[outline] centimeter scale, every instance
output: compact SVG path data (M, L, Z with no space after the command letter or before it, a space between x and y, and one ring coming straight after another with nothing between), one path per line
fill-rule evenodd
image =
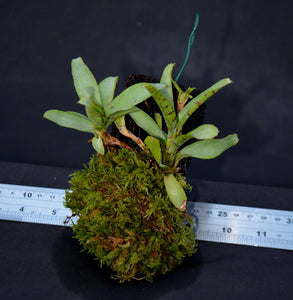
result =
M197 202L188 202L187 207L188 213L193 217L194 223L194 228L197 240L255 246L275 248L289 250L293 250L293 211L265 209L239 206ZM40 187L22 186L18 185L0 184L0 219L4 220L47 224L65 226L71 223L64 225L64 221L71 215L71 211L63 206L65 190ZM74 222L76 218L70 219Z

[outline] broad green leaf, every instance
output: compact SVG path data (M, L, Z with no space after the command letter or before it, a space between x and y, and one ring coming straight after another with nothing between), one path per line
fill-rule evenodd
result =
M190 135L194 138L201 140L212 139L218 135L219 131L217 127L211 124L204 124L202 125L201 125L195 129L188 133L188 135Z
M220 139L215 139L199 141L185 147L180 151L178 153L176 157L176 162L179 162L182 158L187 157L193 157L203 159L211 159L216 157L223 153L224 151L237 144L239 140L237 134L231 134L233 135L228 135L227 137Z
M204 124L186 134L179 135L174 141L174 143L177 147L178 148L182 145L188 141L193 138L200 140L212 139L218 135L219 131L214 125L208 124Z
M164 176L164 182L166 189L168 195L171 202L178 208L183 208L183 207L187 200L187 197L184 190L182 186L177 180L173 174L168 174Z
M98 153L103 155L105 152L105 150L102 139L100 138L102 137L94 137L92 140L92 144L94 148Z
M110 103L113 99L116 86L118 80L118 76L116 77L108 77L99 83L100 90L103 106L105 106Z
M61 126L87 132L93 132L94 128L94 123L88 119L88 118L81 114L75 112L67 111L66 112L57 110L49 110L45 112L44 117L51 121L52 121Z
M91 87L94 89L95 102L96 100L97 104L102 105L101 97L99 87L93 75L89 69L83 61L81 57L72 60L71 67L72 65L72 72L74 83L75 88L79 98L86 98L90 97L88 88Z
M155 100L159 107L162 113L166 123L168 131L168 137L172 136L175 127L177 122L177 118L174 107L173 103L170 103L167 98L163 95L161 91L158 90L153 86L149 84L146 84L146 88L150 93Z
M160 141L157 139L151 136L147 136L144 142L149 149L153 155L155 159L159 166L163 167L165 165L162 165L162 154L161 150Z
M125 116L130 113L138 109L135 107L132 108L127 110L118 111L111 115L107 118L106 124L107 128L109 126L118 119Z
M173 99L172 80L172 71L175 65L175 63L171 63L166 66L162 74L160 81L160 83L166 84L166 88L161 91L164 96L168 99L170 103L174 103Z
M203 92L194 98L179 112L178 116L178 120L177 131L179 132L182 128L185 123L192 114L208 99L223 87L233 82L228 78L219 81Z
M164 142L165 142L166 138L164 131L162 131L153 118L151 118L148 114L141 110L137 108L134 112L129 113L129 114L138 126L144 130L150 135Z
M151 96L147 89L144 87L146 87L146 83L138 83L136 84L131 86L125 90L116 97L109 103L104 107L107 116L113 114L118 111L128 110L129 109L145 100ZM153 86L157 88L158 89L162 89L166 86L163 84L150 84Z

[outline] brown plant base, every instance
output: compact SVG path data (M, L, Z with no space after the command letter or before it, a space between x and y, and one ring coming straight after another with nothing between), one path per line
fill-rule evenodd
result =
M155 274L165 274L173 269L182 262L184 258L196 252L196 243L191 224L192 220L184 213L175 208L168 198L163 181L164 174L151 159L150 155L144 152L130 151L124 148L119 149L111 148L101 157L95 155L84 169L73 174L70 183L71 192L66 192L65 206L71 209L73 214L79 215L79 219L73 226L75 236L83 246L85 250L99 260L101 264L110 267L114 273L113 277L118 278L121 282L132 279L142 279L151 280ZM189 188L182 176L177 174L177 178L185 188Z

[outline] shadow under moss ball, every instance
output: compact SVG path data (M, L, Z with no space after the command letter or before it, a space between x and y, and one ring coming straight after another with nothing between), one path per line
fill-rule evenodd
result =
M192 221L186 214L180 211L169 201L165 190L163 178L164 174L151 159L147 153L114 148L109 150L102 156L94 155L88 165L83 170L75 172L72 176L70 183L71 192L66 192L65 206L71 209L73 214L77 214L80 218L72 227L76 237L87 252L93 255L103 264L111 268L113 272L113 276L122 282L126 280L144 278L150 281L155 274L166 273L182 262L184 258L196 252L196 243L193 232L192 226L185 225ZM181 176L176 174L177 178L187 187L188 187Z

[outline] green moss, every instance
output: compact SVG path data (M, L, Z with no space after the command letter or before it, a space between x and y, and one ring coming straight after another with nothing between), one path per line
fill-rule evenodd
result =
M169 201L163 181L164 172L159 169L147 153L114 148L109 150L102 156L94 155L88 165L84 169L73 174L70 182L71 192L66 192L65 206L71 209L73 214L79 215L78 222L72 226L75 236L83 246L85 250L99 260L102 265L106 265L112 269L114 276L122 282L126 280L144 278L150 281L154 275L168 272L181 263L184 258L196 252L196 241L191 227L185 224L191 222L190 218L184 213L180 211ZM177 178L188 188L182 176L176 174Z

